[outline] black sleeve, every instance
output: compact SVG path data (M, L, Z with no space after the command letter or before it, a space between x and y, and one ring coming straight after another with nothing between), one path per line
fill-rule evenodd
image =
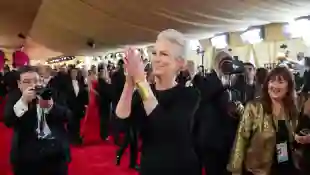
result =
M82 90L82 97L83 103L84 105L88 105L89 99L89 92L87 87L83 87Z
M50 111L49 115L52 117L48 119L51 121L56 122L66 122L70 120L71 120L72 115L70 110L67 108L63 106L56 104L54 104L54 105Z
M208 102L213 100L219 95L226 90L226 87L224 87L220 79L218 78L216 73L214 72L212 73L207 75L207 76L204 80L202 84L200 89L204 89L202 90L201 91L201 97L202 101Z
M62 93L62 91L65 91L66 87L60 87L58 84L57 78L58 78L57 76L52 78L51 79L48 84L47 87L51 88L53 94L52 99L53 97L54 102L60 105L65 106L67 104L66 101L66 93Z
M13 109L16 102L20 99L21 95L21 94L15 91L11 91L8 95L8 97L5 105L4 114L4 122L7 127L14 127L19 124L19 122L24 120L26 116L27 112L23 115L25 116L17 117L15 114L14 109Z
M193 86L199 90L200 92L201 97L204 97L208 95L207 93L206 95L208 86L206 79L203 77L197 74L198 75L195 75L192 81Z
M100 83L98 87L97 85L97 90L100 96L100 98L108 98L110 101L113 97L112 85L107 83L105 80L100 80Z

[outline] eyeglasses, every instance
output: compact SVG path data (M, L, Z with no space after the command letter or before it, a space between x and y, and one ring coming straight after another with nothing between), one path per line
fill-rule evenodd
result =
M25 79L20 82L23 84L28 85L33 84L37 84L38 80L36 79Z

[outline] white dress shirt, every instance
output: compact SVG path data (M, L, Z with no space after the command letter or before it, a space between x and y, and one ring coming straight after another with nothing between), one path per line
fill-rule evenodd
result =
M304 73L306 70L307 69L305 65L305 59L304 58L302 59L300 61L299 60L297 65L296 63L296 68L299 73L301 77L305 74Z
M42 117L46 116L49 112L51 108L47 109L40 108L38 104L37 106L37 127L36 131L38 135L38 138L43 139L45 139L52 134L50 129L47 124L46 119L44 120L43 127L43 133L40 134L40 122L42 119ZM20 98L16 103L13 108L14 112L17 117L22 117L28 110L28 105L24 103ZM42 116L42 114L43 113L46 115ZM53 138L48 138L51 139Z
M44 87L46 87L51 79L52 79L52 76L47 77L49 78L43 78L42 76L42 83Z
M79 85L77 80L72 80L72 84L74 89L75 95L77 96L79 92Z

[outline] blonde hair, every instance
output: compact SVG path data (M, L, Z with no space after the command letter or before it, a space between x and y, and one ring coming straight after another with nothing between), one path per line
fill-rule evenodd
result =
M158 40L163 39L168 41L179 46L181 48L179 49L178 50L178 54L177 52L176 57L181 58L186 60L187 55L188 51L189 45L188 41L182 33L174 29L166 29L158 34L157 39Z

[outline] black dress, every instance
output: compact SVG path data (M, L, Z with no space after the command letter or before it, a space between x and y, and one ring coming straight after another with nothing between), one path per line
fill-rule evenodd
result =
M186 87L178 85L168 90L160 91L153 90L154 93L159 103L152 112L152 113L146 116L141 99L138 94L133 100L132 117L139 116L139 120L134 120L139 123L141 131L142 143L141 167L140 174L143 175L201 175L201 169L196 155L194 149L192 136L191 132L194 114L199 104L199 95L198 91L191 87Z
M272 166L271 169L271 175L297 175L298 173L297 169L294 166L294 164L292 158L291 150L291 146L289 143L289 132L286 126L285 121L286 120L279 120L278 123L278 129L276 137L277 137L277 144L286 142L287 143L288 159L287 161L280 163L278 163L277 156L277 149L276 149L274 157L274 161Z

